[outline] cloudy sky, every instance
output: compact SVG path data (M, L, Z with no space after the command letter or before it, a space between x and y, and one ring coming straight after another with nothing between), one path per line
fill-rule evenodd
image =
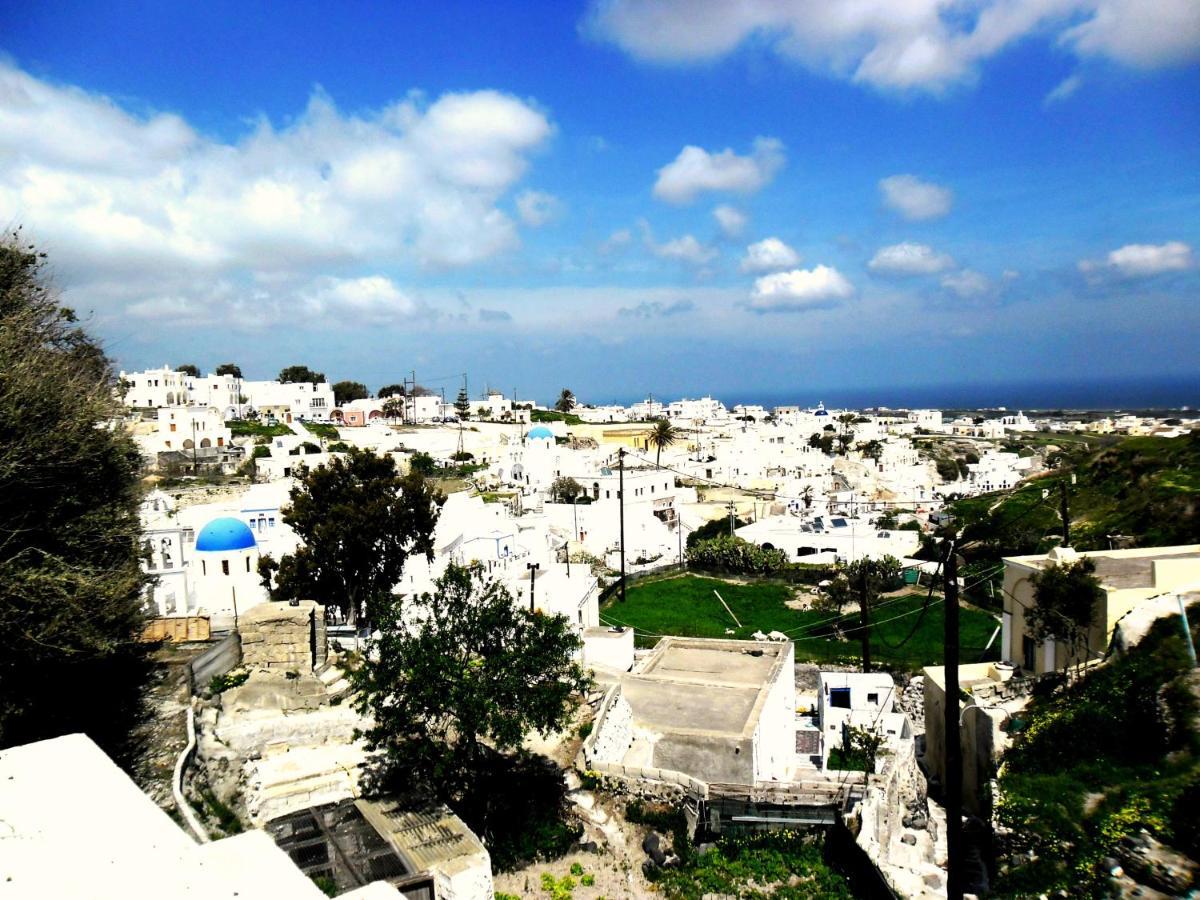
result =
M121 367L236 361L254 378L296 362L376 387L412 370L435 387L466 371L472 382L547 400L564 384L597 403L644 393L790 393L810 403L822 389L997 384L1043 380L1196 378L1200 365L1200 4L1187 0L616 0L531 3L178 4L161 2L20 4L0 16L0 218L47 250L66 302L88 315Z

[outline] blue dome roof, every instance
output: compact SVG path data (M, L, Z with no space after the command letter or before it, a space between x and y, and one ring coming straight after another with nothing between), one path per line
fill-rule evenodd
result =
M553 432L545 426L539 425L533 428L528 432L527 437L531 439L553 439L554 437Z
M241 520L230 517L222 517L209 522L200 532L197 538L195 547L197 551L222 552L249 549L256 546L255 538L250 528Z

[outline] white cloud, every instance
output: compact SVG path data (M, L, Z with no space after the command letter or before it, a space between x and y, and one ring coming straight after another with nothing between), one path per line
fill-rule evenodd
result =
M1106 265L1127 277L1144 277L1172 271L1181 271L1192 267L1194 260L1190 246L1181 241L1172 241L1159 245L1137 244L1126 245L1109 253L1106 259ZM1079 266L1085 271L1094 269L1095 265L1086 261Z
M713 215L725 237L734 238L740 236L748 222L748 218L745 213L733 207L726 205L719 205L713 211Z
M551 194L534 190L526 190L516 197L516 205L518 213L523 222L532 227L538 227L551 221L560 214L562 205L558 198Z
M623 249L631 244L633 236L630 230L626 228L615 230L607 239L601 243L599 249L602 254L609 254Z
M694 145L685 146L675 160L658 170L658 176L653 191L656 197L672 204L684 204L692 202L699 193L707 191L733 192L746 194L756 192L769 183L784 164L785 156L782 142L773 138L759 137L754 140L752 154L740 157L730 147L714 154Z
M953 267L955 262L949 255L937 252L928 245L906 242L879 249L867 265L871 271L891 275L924 275L937 273Z
M923 181L913 174L900 174L881 179L879 186L884 204L891 209L910 221L920 221L942 217L949 213L953 200L953 194L949 189L930 182Z
M742 272L763 272L796 267L802 259L795 250L776 237L770 237L746 247L746 254L741 261L740 268Z
M991 289L991 281L981 273L968 269L964 269L957 272L946 274L941 280L941 285L964 299L984 294Z
M703 244L690 233L659 244L648 238L647 244L652 253L660 258L677 261L692 265L702 265L711 261L718 255L716 249Z
M822 264L808 270L795 270L767 275L756 279L748 306L753 312L791 312L823 307L853 296L855 287L836 269Z
M1073 74L1062 81L1046 94L1043 100L1043 107L1048 107L1065 100L1074 95L1083 84L1083 78L1077 74Z
M637 58L667 65L718 59L749 43L764 44L780 56L815 70L887 90L944 91L949 85L973 81L981 64L1022 39L1038 35L1052 35L1080 56L1101 56L1145 68L1188 62L1200 56L1200 13L1194 0L1157 0L1149 9L1144 0L980 0L971 4L939 0L741 0L593 0L583 28L596 38L613 42Z
M1157 0L1150 6L1143 0L1100 0L1087 6L1094 8L1094 15L1063 33L1061 41L1082 56L1103 56L1140 68L1151 68L1189 62L1200 58L1200 8L1194 0Z
M228 142L201 135L176 115L134 115L107 97L41 80L9 65L0 64L0 208L19 218L74 286L134 275L150 279L129 302L145 302L146 296L176 296L152 287L154 280L189 272L201 280L275 277L294 285L311 283L313 274L330 265L371 270L379 265L468 266L484 261L518 244L516 225L498 205L525 174L531 153L547 142L554 129L545 114L523 100L495 91L447 94L431 101L415 93L373 111L344 115L320 90L285 128L260 118L245 136ZM353 296L305 293L298 309L357 302L372 314L397 298L367 297L370 285L359 284Z

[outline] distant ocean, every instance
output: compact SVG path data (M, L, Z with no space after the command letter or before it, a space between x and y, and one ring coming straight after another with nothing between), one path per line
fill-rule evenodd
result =
M858 409L881 407L900 409L923 408L950 409L1071 410L1132 410L1200 408L1200 375L1190 377L1082 382L1046 381L985 385L961 384L918 386L882 386L874 388L841 388L798 385L792 388L765 387L761 390L740 389L724 391L717 385L701 386L687 392L656 394L656 399L668 401L683 398L714 397L730 408L737 404L760 405L767 408L789 405L811 407L822 401L827 407ZM628 405L646 399L642 396L622 396L614 400L593 400L598 404L612 402Z

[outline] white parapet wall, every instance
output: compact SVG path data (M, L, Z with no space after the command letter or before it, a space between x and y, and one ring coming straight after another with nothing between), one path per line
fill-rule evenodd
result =
M616 686L610 690L596 717L596 729L589 737L585 751L588 765L592 767L594 763L620 763L633 742L633 715L631 707L621 694L620 686Z

